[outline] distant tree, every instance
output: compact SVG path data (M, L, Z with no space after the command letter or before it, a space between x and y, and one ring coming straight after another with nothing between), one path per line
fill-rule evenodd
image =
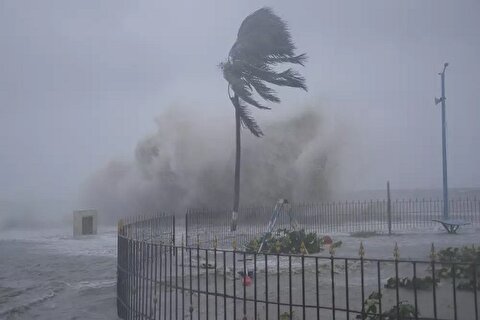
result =
M248 105L261 109L270 109L257 101L253 96L255 92L264 100L276 103L281 102L276 92L266 84L299 88L307 91L305 79L297 72L289 68L283 71L278 71L278 65L286 63L305 65L306 54L296 55L294 52L296 48L293 42L286 22L272 12L271 8L261 8L245 18L239 29L236 41L230 50L227 61L220 64L224 77L228 83L228 93L235 110L236 136L236 145L234 195L231 231L236 230L240 193L241 128L248 128L253 135L257 137L263 136L263 132L248 110Z

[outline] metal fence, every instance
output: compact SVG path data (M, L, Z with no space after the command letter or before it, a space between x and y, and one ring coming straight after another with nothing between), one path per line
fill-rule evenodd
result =
M360 245L358 257L337 257L332 249L326 256L249 253L235 248L219 249L214 241L212 247L201 247L200 242L185 245L182 240L175 244L175 217L162 216L134 220L119 223L118 242L118 262L117 307L119 317L125 319L346 319L382 320L403 319L478 319L478 295L480 271L480 252L467 261L448 260L448 255L438 256L432 246L431 259L423 261L401 259L398 247L393 251L394 259L369 259L364 257L364 247ZM162 231L154 233L157 226Z
M391 201L383 200L333 202L312 204L294 203L282 211L276 225L280 228L289 228L290 218L286 211L290 210L300 226L305 231L320 234L335 232L369 232L386 233L418 230L440 225L431 220L442 218L443 210L443 200L422 199L396 200ZM275 206L263 206L259 207L241 208L238 214L238 226L235 233L230 232L231 214L231 209L192 209L188 210L185 220L185 226L187 237L187 244L196 241L198 236L202 245L211 245L215 237L222 243L230 243L235 239L239 244L243 244L264 233ZM480 200L476 198L470 199L451 199L448 204L451 219L461 219L474 224L480 224Z

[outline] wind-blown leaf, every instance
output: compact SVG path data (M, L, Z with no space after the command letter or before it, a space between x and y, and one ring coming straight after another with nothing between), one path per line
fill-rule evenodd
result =
M236 107L239 113L241 121L242 126L243 126L249 129L251 133L257 137L259 137L263 136L263 132L262 131L254 119L250 114L246 105L244 105L239 101Z
M251 78L247 79L249 83L262 98L269 101L279 103L280 101L274 90L265 85L262 81L257 78Z

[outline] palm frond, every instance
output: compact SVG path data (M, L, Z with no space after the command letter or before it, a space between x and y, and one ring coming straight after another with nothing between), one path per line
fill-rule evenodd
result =
M265 7L256 11L245 18L240 27L237 36L237 40L232 48L230 52L230 57L234 60L246 60L257 57L261 59L271 56L290 57L294 56L295 47L291 38L287 24L281 18L274 14L270 8Z
M259 137L263 136L263 132L249 112L247 106L238 101L238 103L237 104L233 103L235 104L240 116L241 123L243 127L249 129L251 133L257 137Z
M299 73L291 69L288 69L282 72L276 72L266 64L256 66L248 65L244 65L241 77L247 81L245 82L249 82L253 79L257 79L259 81L263 81L271 83L280 86L286 86L300 88L306 91L308 90L306 85L305 80Z
M247 111L247 104L262 109L270 109L257 101L254 97L255 93L264 100L279 104L280 99L275 91L267 85L269 84L299 88L307 90L305 79L299 72L289 69L279 72L275 66L285 63L304 65L307 58L305 54L295 55L296 48L292 40L287 24L270 9L265 7L258 10L245 18L239 29L236 41L230 50L228 60L220 64L224 77L235 94L244 104L237 108L241 111L242 125L247 128L257 137L263 134L255 121Z
M232 64L228 62L222 65L224 73L224 76L233 91L243 100L247 103L252 105L260 109L271 109L264 106L257 101L252 97L252 87L256 87L253 84L249 83L243 75L243 70L239 69L237 64Z
M263 99L273 102L277 103L281 102L275 91L267 86L259 79L255 77L248 78L248 82Z
M304 64L307 60L307 58L306 54L300 54L302 55L294 56L290 56L272 55L270 56L265 58L264 61L269 64L274 65L284 63L300 64L300 65L304 66Z

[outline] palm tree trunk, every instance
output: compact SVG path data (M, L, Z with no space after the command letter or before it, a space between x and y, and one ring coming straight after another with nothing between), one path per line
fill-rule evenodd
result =
M235 110L236 137L236 149L235 160L234 193L234 199L232 215L231 227L231 231L235 231L237 226L237 221L239 205L240 191L240 172L241 150L241 127L240 114L238 110L239 100L238 95L237 97L236 93L232 99L232 103L234 104Z

